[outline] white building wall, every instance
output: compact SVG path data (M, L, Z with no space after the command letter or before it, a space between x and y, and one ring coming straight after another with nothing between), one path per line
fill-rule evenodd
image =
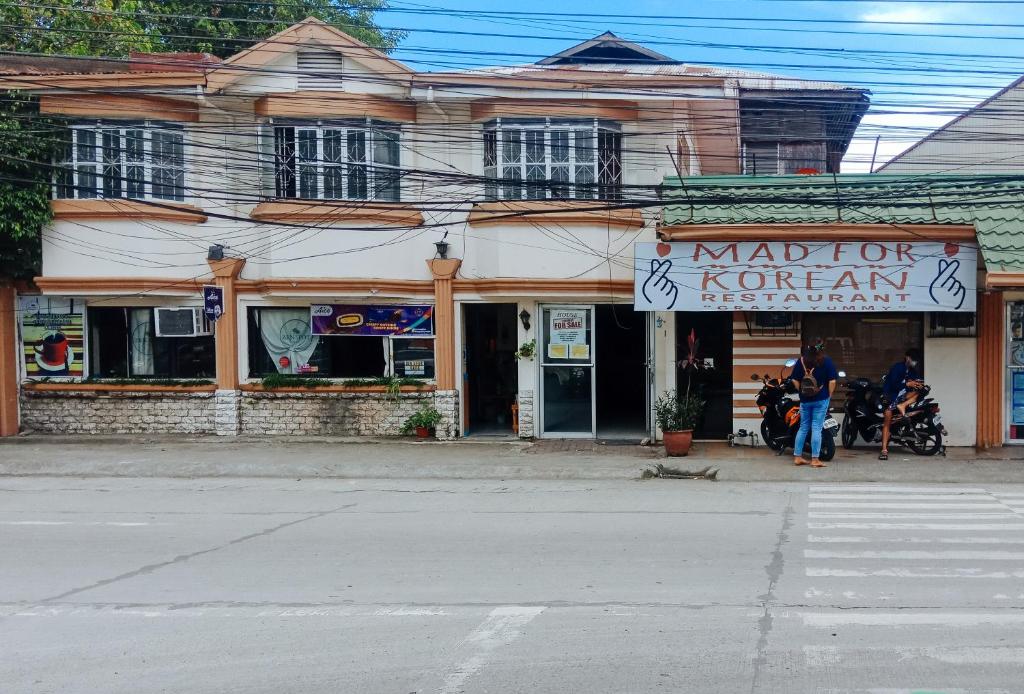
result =
M940 404L943 423L948 433L944 443L949 446L972 446L976 444L977 390L977 350L975 338L944 338L926 337L924 343L924 359L926 371L926 381L931 388L931 395Z

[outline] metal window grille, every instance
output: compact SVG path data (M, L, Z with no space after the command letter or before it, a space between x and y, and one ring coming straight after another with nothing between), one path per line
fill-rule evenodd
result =
M928 337L973 337L977 336L976 313L972 312L934 312L929 314L928 331Z
M396 128L368 120L358 123L311 123L273 126L275 194L279 198L400 201L400 134Z
M89 124L74 124L66 131L60 159L56 164L54 194L56 198L153 199L183 201L185 196L185 138L183 129L172 125L150 123L114 123L97 121Z
M618 199L621 195L622 176L621 133L614 125L594 119L583 121L564 121L549 119L531 121L511 120L499 118L485 126L483 133L483 152L484 194L487 199L521 200L560 199Z

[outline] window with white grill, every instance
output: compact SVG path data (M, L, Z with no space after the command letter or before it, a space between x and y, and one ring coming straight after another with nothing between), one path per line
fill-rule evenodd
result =
M397 127L367 120L357 123L346 122L280 124L273 126L275 193L278 198L400 201L400 137Z
M485 182L485 196L489 199L617 199L621 194L622 175L621 132L617 125L594 119L585 121L549 119L515 120L499 118L485 125L483 158Z
M185 188L184 131L180 126L145 121L132 123L96 121L71 125L65 133L64 148L56 165L55 188L54 193L56 198L151 199L183 201Z

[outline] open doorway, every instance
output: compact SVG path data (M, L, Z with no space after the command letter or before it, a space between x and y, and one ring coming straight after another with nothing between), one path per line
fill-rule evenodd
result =
M676 316L677 387L679 395L683 395L689 386L691 394L695 394L705 402L704 410L694 431L694 439L726 439L732 431L733 413L733 365L732 312L678 312ZM683 367L691 350L690 341L693 337L694 365L690 367Z
M646 313L634 311L631 305L604 304L595 306L595 331L596 339L595 382L597 438L639 440L648 435L647 412L647 366Z
M517 305L513 303L501 304L488 303L484 304L464 304L465 350L464 395L464 425L467 435L512 435L512 409L518 390L517 363L514 355L517 349Z

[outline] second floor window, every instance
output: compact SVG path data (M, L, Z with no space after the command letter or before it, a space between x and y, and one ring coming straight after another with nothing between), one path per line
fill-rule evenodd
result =
M278 198L400 201L399 134L396 129L368 122L358 124L332 123L275 125L274 130L274 159L275 193Z
M66 131L64 148L56 167L55 196L59 198L153 199L184 201L184 133L182 128L172 125L143 122L94 122L73 125Z
M567 121L552 119L527 120L497 119L484 126L484 157L485 195L490 200L505 199L614 199L620 197L622 178L621 149L621 132L616 125L595 119Z

